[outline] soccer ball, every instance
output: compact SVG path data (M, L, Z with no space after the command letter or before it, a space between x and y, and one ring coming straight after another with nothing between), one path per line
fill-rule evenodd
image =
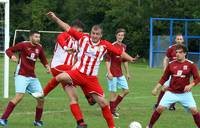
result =
M141 124L139 123L140 122L134 121L130 123L129 128L142 128Z

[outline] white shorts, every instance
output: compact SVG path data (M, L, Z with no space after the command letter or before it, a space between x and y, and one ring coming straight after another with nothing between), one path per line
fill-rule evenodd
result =
M27 91L29 93L36 93L38 92L43 94L43 90L41 85L38 79L39 78L27 77L20 75L16 75L15 78L15 89L16 93L25 93Z
M129 89L128 86L127 80L126 80L125 76L120 76L122 77L113 77L113 79L111 80L107 79L108 83L108 87L109 91L114 92L118 91L117 90L117 88L122 89Z
M193 97L192 92L188 92L182 93L181 94L175 93L168 91L166 91L159 104L159 105L163 106L167 108L169 108L172 103L174 103L178 102L188 111L189 108L196 107L196 103Z

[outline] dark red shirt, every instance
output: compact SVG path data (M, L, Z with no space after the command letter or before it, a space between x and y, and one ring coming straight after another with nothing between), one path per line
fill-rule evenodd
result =
M162 86L169 78L170 75L171 77L170 85L168 89L168 90L175 93L184 93L184 87L190 84L190 77L193 76L193 80L196 86L200 81L200 79L197 67L192 61L186 60L183 62L178 62L177 60L173 60L175 61L170 62L165 71L162 77L159 82Z
M39 58L41 62L44 66L48 64L46 57L42 48L41 45L37 44L38 45L34 45L29 42L21 42L23 43L18 43L14 46L9 48L6 50L6 54L11 58L11 57L14 53L15 52L19 52L19 60L18 62L19 70L18 74L21 75L28 77L36 77L35 72L35 63L37 59L38 58Z
M170 46L167 50L166 55L169 59L169 61L172 61L176 59L176 45L174 45Z
M105 60L110 62L110 70L114 78L115 77L119 77L123 75L121 65L123 61L124 63L124 60L120 57L122 56L118 56L115 54L111 53L107 53L105 59ZM121 50L124 51L126 50L126 45L122 43L115 42L111 44L116 47L116 48Z

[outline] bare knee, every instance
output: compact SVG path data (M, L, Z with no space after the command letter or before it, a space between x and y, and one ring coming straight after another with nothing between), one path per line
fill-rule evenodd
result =
M11 101L12 103L17 104L23 99L24 95L24 93L17 93L13 99Z
M129 92L129 90L128 89L124 89L126 90L122 90L124 91L122 92L125 97Z
M198 113L198 111L196 107L195 107L191 108L190 109L190 110L193 116L194 115Z
M98 94L92 94L93 98L94 98L101 108L102 108L108 105L108 104L105 98L97 95Z
M62 73L56 76L56 80L59 82L65 83L68 84L72 84L72 81L70 77L67 73L63 72L65 73Z
M158 106L156 109L156 110L158 113L162 113L166 108L163 106Z
M42 98L38 98L37 101L37 108L43 108L44 104L44 99Z

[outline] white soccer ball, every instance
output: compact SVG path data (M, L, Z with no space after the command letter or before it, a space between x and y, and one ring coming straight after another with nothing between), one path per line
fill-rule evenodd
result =
M142 128L141 124L139 123L140 122L134 121L130 123L129 128Z

